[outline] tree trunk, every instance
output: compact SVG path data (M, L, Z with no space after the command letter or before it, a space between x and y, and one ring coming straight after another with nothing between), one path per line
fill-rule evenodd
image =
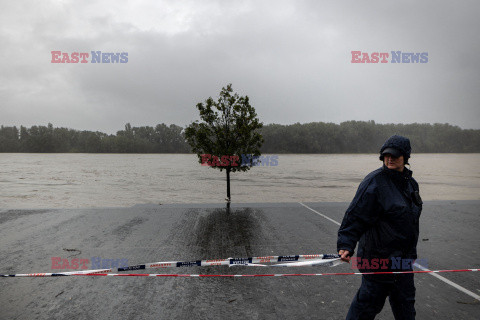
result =
M230 195L230 168L227 168L226 170L227 186L227 199L226 199L229 204L231 198Z

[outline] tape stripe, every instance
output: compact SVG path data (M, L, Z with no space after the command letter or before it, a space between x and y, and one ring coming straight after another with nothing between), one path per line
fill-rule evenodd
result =
M201 262L199 259L198 261L182 262L178 262L176 263L176 267L184 267L197 266L201 266Z
M101 273L42 273L24 274L0 275L0 277L42 277L65 276L103 276L138 277L283 277L306 276L331 276L354 275L374 275L397 274L424 273L438 273L461 272L478 272L480 269L456 269L454 270L419 270L409 271L387 272L373 272L363 273L359 272L339 273L325 273L303 274L123 274Z
M298 261L299 259L299 255L294 255L296 256L279 256L278 258L278 262L293 261Z
M146 268L145 265L137 265L137 266L121 267L118 268L118 271L130 271L144 269Z

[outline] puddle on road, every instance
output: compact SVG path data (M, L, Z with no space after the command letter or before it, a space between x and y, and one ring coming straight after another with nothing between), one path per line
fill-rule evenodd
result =
M180 246L182 252L188 251L190 256L204 259L207 258L226 258L232 256L253 256L252 247L258 245L258 236L261 232L265 219L262 210L247 208L237 208L228 210L225 208L199 210L199 209L189 211L174 229L172 236L175 239L172 244Z

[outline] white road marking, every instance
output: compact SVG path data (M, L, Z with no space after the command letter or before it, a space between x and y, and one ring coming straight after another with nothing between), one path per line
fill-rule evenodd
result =
M466 294L474 298L475 299L480 301L480 296L461 286L455 283L436 273L431 272L433 273L427 273L433 276L447 284L448 284ZM341 225L340 223L321 213L315 210L300 202L299 203L299 204L312 211L324 218L334 223L339 226ZM430 270L416 263L415 262L414 266L424 271L430 271Z
M299 203L299 204L312 211L316 213L326 219L338 225L338 226L342 225L340 223L330 218L315 210L300 202Z
M448 284L459 290L472 297L480 301L480 296L457 284L441 276L437 273L428 273L431 275ZM423 267L423 266L416 263L415 262L414 266L424 271L431 271L427 268Z

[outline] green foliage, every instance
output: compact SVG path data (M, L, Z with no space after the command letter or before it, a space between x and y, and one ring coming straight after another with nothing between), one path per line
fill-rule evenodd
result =
M53 128L52 123L47 126L33 126L29 129L25 127L21 126L19 131L16 127L0 127L0 152L63 153L77 152L80 153L188 153L189 149L182 134L183 128L181 126L160 124L155 127L133 127L127 123L124 130L118 131L116 135L109 135L100 132L84 131L80 131L64 128Z
M303 124L284 125L272 124L266 125L260 130L266 142L261 149L262 153L376 153L387 138L394 134L399 134L407 137L411 140L413 152L420 153L480 153L480 130L463 130L457 126L453 126L449 124L377 124L373 121L348 121L340 124L318 122Z
M260 123L254 108L250 105L248 96L242 97L233 92L232 86L230 83L226 88L222 88L219 98L216 102L210 97L203 103L198 103L196 107L199 111L202 122L195 121L185 129L185 137L193 152L197 154L200 164L202 160L201 154L207 154L221 158L223 156L238 156L241 161L237 161L238 166L232 166L230 162L228 166L211 166L222 171L224 168L227 172L244 171L248 170L252 167L248 165L241 165L242 154L247 155L259 156L263 139L259 131L262 127L262 123Z
M409 137L412 143L413 153L480 153L480 130L464 129L448 124L377 124L372 121L348 121L340 124L317 122L287 125L271 124L263 126L259 130L265 141L259 151L265 153L377 153L380 146L390 135L399 134ZM188 153L191 149L185 140L183 128L179 126L160 124L155 127L133 127L129 124L115 135L109 135L101 132L81 131L64 128L54 128L50 123L48 126L16 127L0 126L0 152L44 152L67 153L71 152L126 153ZM210 154L220 154L221 151L211 150ZM248 154L247 150L243 149L239 153ZM210 146L207 139L205 145ZM211 142L217 141L212 137Z

